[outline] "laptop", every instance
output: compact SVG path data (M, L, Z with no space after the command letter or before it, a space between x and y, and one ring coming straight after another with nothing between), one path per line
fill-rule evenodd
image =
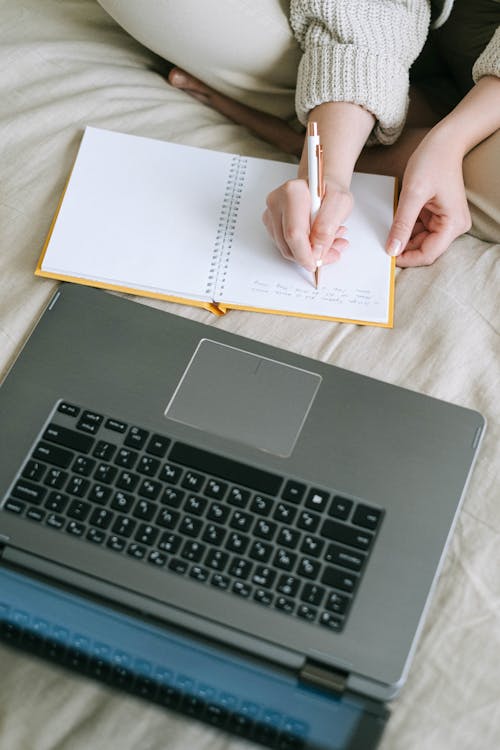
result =
M396 697L405 680L485 427L484 418L476 412L87 287L60 285L0 389L0 421L6 435L0 470L0 566L176 630L292 676L298 683L336 696L359 696L381 704Z

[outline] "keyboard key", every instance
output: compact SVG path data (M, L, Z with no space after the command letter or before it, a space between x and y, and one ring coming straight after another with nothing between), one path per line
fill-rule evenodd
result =
M300 595L300 599L304 602L311 605L318 606L320 605L325 593L325 588L313 583L306 583L303 587Z
M160 458L164 458L171 441L167 438L157 434L151 435L151 437L146 447L146 452Z
M132 534L136 526L136 522L127 516L118 516L115 521L111 529L114 533L119 535L123 537L130 537Z
M161 508L156 518L156 523L164 528L170 529L174 529L178 522L180 517L180 513L176 511L169 508Z
M269 591L262 589L257 589L254 594L254 600L260 604L267 606L271 606L273 602L274 597Z
M255 536L268 541L272 540L276 532L277 524L266 519L261 518L256 521L253 529L253 533Z
M235 552L239 554L244 554L249 544L250 538L238 532L231 532L228 537L225 546L225 548L231 552Z
M353 592L356 586L358 579L356 575L331 567L326 567L321 576L321 582L327 586L339 589L346 592L351 593Z
M180 536L169 532L164 532L159 541L157 547L161 550L169 554L176 554L180 546L182 540Z
M223 571L226 566L229 559L229 554L220 550L210 549L207 554L205 561L205 565L215 570L219 571Z
M81 416L79 421L76 425L77 429L95 436L100 426L103 421L103 416L94 412L88 411L84 411Z
M108 418L105 423L105 428L121 434L125 433L127 429L127 424L121 421L112 418Z
M249 598L252 592L252 587L246 583L240 580L235 581L232 587L232 591L236 594L244 598Z
M39 482L42 479L47 467L44 464L34 460L30 460L26 465L22 473L22 477L35 482Z
M92 472L96 464L96 461L86 456L77 456L71 468L74 473L84 476L89 476Z
M290 614L294 613L295 605L293 600L288 598L284 596L278 596L275 602L275 608Z
M51 423L47 428L42 436L44 440L70 449L80 453L89 453L94 444L94 439L87 435L82 434L70 429Z
M63 529L65 522L64 516L57 514L53 513L49 513L45 521L46 525L58 530Z
M62 402L57 406L57 411L63 414L65 414L75 419L80 413L80 408L67 402Z
M178 508L181 504L185 496L185 492L179 489L171 487L166 487L160 499L160 502L167 505L171 507Z
M106 534L101 529L92 527L90 527L85 537L90 541L95 544L102 544L106 538Z
M107 484L111 484L114 480L118 472L117 468L109 464L101 463L97 467L94 473L94 478L99 482Z
M339 615L345 614L351 600L346 596L335 592L331 592L327 598L325 606L328 610Z
M181 485L184 488L194 492L199 492L202 488L205 481L205 477L201 474L191 471L187 471L184 476Z
M89 524L93 526L97 527L101 529L107 529L111 523L114 517L114 515L110 510L102 508L94 508L90 516L89 520Z
M321 567L320 563L316 560L304 557L300 559L297 569L297 574L303 577L311 579L316 579L319 573Z
M272 498L260 495L254 495L250 506L250 510L255 513L265 516L269 515L272 509L274 502Z
M160 465L160 461L156 458L150 456L142 455L136 467L136 471L140 473L150 477L154 477L158 471Z
M291 571L293 568L297 559L297 554L292 553L285 549L279 548L276 552L273 562L274 566L287 571Z
M158 508L156 504L144 499L139 499L134 507L133 513L134 517L138 518L142 520L150 521L155 515Z
M251 579L253 583L260 587L271 588L273 584L277 574L277 572L270 567L262 565L258 565L255 569Z
M217 588L225 590L229 588L231 581L231 579L219 573L214 573L210 579L210 583Z
M318 527L321 519L321 517L316 514L312 513L308 511L303 511L300 515L297 522L297 526L302 529L306 530L312 533L314 533Z
M249 551L249 557L260 562L264 563L268 562L272 554L274 547L270 544L268 544L260 540L256 540L252 545Z
M167 560L167 556L163 553L156 550L152 550L147 557L147 561L151 564L157 567L161 567L165 566Z
M208 580L210 574L208 570L198 565L193 565L190 570L189 576L197 581L204 582Z
M137 451L126 448L121 448L118 452L115 459L114 463L119 466L123 468L129 469L133 469L139 455Z
M244 532L249 531L250 528L254 519L254 517L250 514L240 510L235 510L232 515L230 520L230 524L231 528L237 529Z
M138 542L143 545L152 546L155 542L159 534L159 530L150 524L140 524L138 529L135 534L134 539Z
M205 487L204 493L207 497L218 500L222 500L228 488L228 484L215 479L209 478Z
M225 523L230 513L230 509L224 505L216 502L211 504L207 513L207 519L217 522L221 524Z
M253 566L249 561L243 558L238 557L234 557L231 562L228 572L232 576L246 580L250 574Z
M302 541L301 545L300 550L308 556L319 557L325 544L324 540L310 535L305 535Z
M125 548L127 543L125 539L120 538L120 537L115 535L111 535L107 540L106 545L109 548L115 551L122 552Z
M128 546L126 551L128 555L136 559L140 559L140 560L144 559L147 550L143 545L132 542Z
M71 518L73 518L81 521L85 521L90 512L92 507L90 503L76 499L71 501L71 502L68 508L67 515Z
M181 575L185 573L188 569L188 565L187 561L176 558L172 558L168 564L168 568L172 571L176 573Z
M205 528L202 537L203 541L218 547L222 544L226 535L226 530L222 527L218 525L213 523L209 523Z
M183 507L186 512L190 514L198 515L202 515L207 505L208 501L204 498L194 495L189 495L186 500Z
M65 491L79 498L83 498L85 495L90 485L90 481L79 476L71 476L66 486Z
M376 529L379 523L381 516L381 511L365 505L359 504L356 508L352 521L353 524L372 530Z
M328 628L333 631L338 632L342 631L343 625L343 620L329 612L323 612L319 619L320 624Z
M134 498L133 496L121 491L115 492L115 494L111 503L110 507L115 510L121 511L123 513L128 513L132 507L134 502Z
M356 529L334 521L325 520L321 528L321 534L328 539L340 542L350 546L358 548L366 551L370 546L373 538L373 534Z
M9 498L3 506L3 510L8 511L17 515L21 515L25 511L26 507L26 503L18 500L14 498Z
M203 556L206 549L206 546L196 541L192 540L186 540L181 551L181 557L182 557L192 562L200 562Z
M42 502L47 493L47 489L38 485L25 480L19 480L12 489L12 493L17 499L26 501L33 504L38 504Z
M133 492L138 484L140 476L129 471L122 471L118 477L116 481L116 486L121 489L126 491Z
M163 486L158 482L154 480L148 479L144 479L140 485L137 491L139 495L151 500L156 500Z
M278 544L292 549L296 548L300 540L301 535L300 532L292 528L286 527L282 527L278 535L277 540Z
M36 522L40 522L44 520L46 512L37 507L33 506L28 508L25 515L29 519Z
M328 512L332 516L342 520L347 520L353 506L353 501L350 500L337 495L333 499Z
M330 497L329 493L325 491L313 488L309 492L305 502L305 507L320 513L324 511L327 505L327 503Z
M70 520L66 527L66 532L74 536L80 537L84 535L86 528L84 524L77 520Z
M171 484L177 484L177 483L182 475L182 469L178 466L169 463L165 463L158 477L161 481L167 482Z
M295 481L289 480L286 484L282 493L282 498L288 501L295 503L300 503L304 495L306 489L306 485Z
M334 564L356 571L360 571L367 556L362 553L336 544L330 544L325 554L325 560Z
M36 447L33 453L33 458L38 459L47 463L64 469L68 468L73 459L74 455L71 451L44 442L40 442Z
M283 502L279 502L276 506L273 514L273 518L279 522L287 524L292 524L297 512L297 508L293 506Z
M61 489L65 483L68 477L68 473L61 469L55 468L49 468L49 469L45 477L44 483L45 485L54 489Z
M111 443L100 440L96 445L92 453L93 456L98 459L106 462L111 461L118 447Z
M132 426L129 430L125 438L124 443L125 446L133 448L137 450L141 450L146 442L149 436L149 432L136 426Z
M305 604L300 604L297 609L297 615L303 619L308 620L306 621L312 622L316 619L317 615L317 609L309 605Z
M184 516L179 527L179 533L192 537L197 537L203 525L203 523L200 519L189 516Z
M63 513L69 501L68 496L59 492L52 491L45 502L44 507L50 511L58 513Z
M293 597L297 594L300 584L300 580L294 576L286 575L281 575L277 583L276 589L280 593L285 595L289 597Z
M228 497L227 502L236 507L243 508L247 506L250 496L250 491L234 486L230 488Z

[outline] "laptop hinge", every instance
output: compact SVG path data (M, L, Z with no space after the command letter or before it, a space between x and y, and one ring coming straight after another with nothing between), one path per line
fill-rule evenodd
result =
M345 690L348 676L348 673L329 667L320 664L306 659L304 664L300 671L299 676L300 680L304 682L334 693L337 695L343 694Z

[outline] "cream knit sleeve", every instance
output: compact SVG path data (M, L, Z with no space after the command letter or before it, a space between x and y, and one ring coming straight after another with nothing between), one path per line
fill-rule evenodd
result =
M496 30L488 44L473 66L472 74L475 84L482 77L486 75L491 75L500 77L500 25Z
M296 109L299 120L305 125L310 110L321 103L332 101L345 101L359 104L375 115L376 123L370 140L386 144L394 142L402 130L408 106L409 68L420 52L428 33L430 18L430 4L428 0L290 0L290 22L303 53L299 67L296 90Z

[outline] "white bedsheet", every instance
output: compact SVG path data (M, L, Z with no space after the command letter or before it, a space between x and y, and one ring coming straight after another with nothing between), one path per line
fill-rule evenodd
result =
M406 686L394 704L381 750L494 750L500 746L500 596L499 387L498 291L500 276L499 248L464 235L434 266L397 273L395 329L388 330L233 311L219 320L202 310L166 303L142 302L479 410L488 418L488 429ZM0 17L0 373L5 374L57 284L33 277L34 267L86 124L228 151L284 159L278 152L166 84L160 73L162 62L127 36L93 0L1 0ZM0 750L165 750L243 748L248 744L0 646Z

